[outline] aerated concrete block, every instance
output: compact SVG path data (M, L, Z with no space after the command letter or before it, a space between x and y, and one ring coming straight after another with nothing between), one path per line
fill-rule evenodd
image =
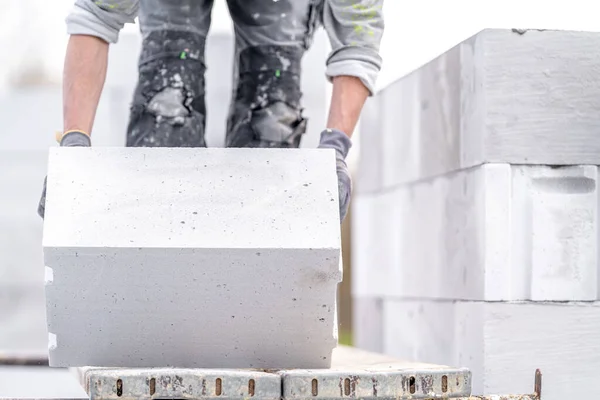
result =
M506 164L488 164L407 185L382 194L360 195L354 200L354 241L361 246L354 246L353 261L353 290L354 296L486 300L590 301L600 299L599 224L598 168L594 166L573 166L557 168L542 166L518 166Z
M555 400L586 398L600 390L600 382L597 378L600 367L600 303L562 303L450 302L420 299L422 300L385 300L384 305L385 333L384 346L386 354L405 359L417 359L423 362L456 365L469 368L472 373L472 393L485 395L501 393L509 394L532 393L535 370L539 368L543 374L542 399Z
M381 191L403 183L434 176L488 162L523 164L600 164L600 141L596 138L600 127L600 53L600 33L554 31L487 29L466 40L410 74L387 87L367 102L363 113L361 131L371 133L362 137L360 166L356 184L356 193Z
M43 240L47 282L46 291L51 366L254 368L328 368L337 340L336 288L341 279L340 226L334 151L313 149L57 148L50 150L46 212Z
M382 313L383 305L382 299L378 298L360 297L355 296L352 300L353 314L352 326L353 342L353 346L365 350L373 352L383 352L383 317Z

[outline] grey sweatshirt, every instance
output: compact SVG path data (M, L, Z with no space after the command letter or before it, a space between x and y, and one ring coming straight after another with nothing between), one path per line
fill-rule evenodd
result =
M374 91L376 79L381 67L382 60L379 54L379 47L384 28L384 23L382 9L384 0L323 0L322 22L330 41L332 50L327 60L326 74L329 79L341 75L355 76L361 79L372 95ZM126 23L133 23L138 13L140 0L77 0L66 20L68 34L78 34L96 36L110 43L117 43L119 33Z

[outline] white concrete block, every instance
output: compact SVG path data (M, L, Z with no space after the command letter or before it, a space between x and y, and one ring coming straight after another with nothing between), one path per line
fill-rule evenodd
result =
M356 184L357 192L377 192L402 183L430 177L488 162L524 164L600 164L600 142L596 139L600 127L600 72L599 33L531 30L522 33L501 29L488 29L466 40L383 90L368 101L363 114L361 131L370 133L361 137L361 162Z
M598 216L598 168L594 166L574 166L555 168L540 166L518 166L506 164L488 164L403 186L381 194L359 195L354 202L354 220L353 287L355 296L487 300L514 300L587 301L600 299L598 244L600 239Z
M600 365L600 303L560 303L451 302L426 300L385 300L384 305L384 317L385 323L384 346L385 354L406 359L417 359L423 362L465 366L472 371L473 393L484 395L502 393L531 393L535 369L541 369L543 376L543 399L550 400L584 398L600 390L600 382L597 378Z
M49 333L55 335L56 345L50 348L51 366L100 366L129 367L172 366L183 367L240 368L327 367L337 341L336 290L341 277L340 228L334 153L327 150L313 149L58 148L50 151L47 203L43 242L46 267L51 268L53 278L46 286Z
M382 299L377 298L355 297L352 300L353 313L352 336L353 341L352 345L358 348L379 353L383 351L383 303Z

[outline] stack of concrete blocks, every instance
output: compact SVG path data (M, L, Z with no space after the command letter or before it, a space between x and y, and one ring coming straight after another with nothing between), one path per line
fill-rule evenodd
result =
M474 393L531 393L535 369L539 367L544 375L543 399L584 398L600 389L600 301L599 245L600 237L598 170L600 159L600 34L582 32L522 30L484 30L383 90L367 103L361 130L370 134L361 141L361 158L354 199L353 254L353 284L356 345L407 359L472 368Z
M334 151L317 149L62 148L50 152L46 212L43 235L50 366L256 368L328 368L337 342L336 288L342 277L340 249L340 224Z
M0 168L4 171L0 176L0 353L47 354L47 339L44 296L44 267L41 244L42 236L42 222L36 213L43 180L46 173L49 147L55 146L54 131L62 129L62 91L59 84L40 87L15 88L0 97L0 117L4 131L0 138ZM137 78L137 61L141 39L139 33L122 33L118 43L111 47L108 74L95 121L93 143L95 147L124 146L130 103ZM231 71L233 56L233 34L224 32L215 32L208 36L206 53L207 63L207 103L210 114L207 127L209 146L222 146L225 130L225 119L231 93ZM318 140L318 132L325 123L326 105L326 84L323 73L328 49L327 37L320 31L316 36L312 47L305 56L302 83L307 115L310 119L308 132L303 143L307 147L315 147Z

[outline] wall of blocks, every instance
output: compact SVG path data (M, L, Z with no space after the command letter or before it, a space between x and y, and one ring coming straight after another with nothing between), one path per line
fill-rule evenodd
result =
M361 156L353 201L353 261L354 331L357 346L408 359L472 368L474 393L531 393L536 367L544 373L544 399L575 398L600 388L597 372L600 367L600 294L598 166L600 162L600 39L599 33L533 30L483 30L377 94L366 105L361 128Z

